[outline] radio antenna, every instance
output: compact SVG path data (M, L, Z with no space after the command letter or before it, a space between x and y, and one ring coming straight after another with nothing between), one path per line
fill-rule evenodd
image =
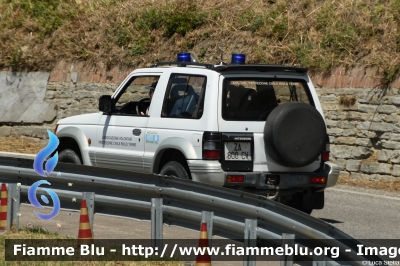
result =
M221 56L219 65L226 65L223 61L223 59L224 45L222 44L221 43L219 47L221 54Z

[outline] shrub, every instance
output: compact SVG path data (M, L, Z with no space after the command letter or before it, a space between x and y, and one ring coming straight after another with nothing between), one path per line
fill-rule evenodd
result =
M136 24L137 29L141 31L150 31L156 29L157 29L162 26L163 21L162 16L163 16L162 12L155 8L145 9L141 14L140 17L137 21Z
M339 97L339 104L343 105L347 107L352 106L356 103L356 96L352 95L350 95L350 96L346 94Z
M20 9L25 15L33 18L38 21L39 35L41 39L43 39L51 34L63 25L67 23L74 18L77 14L76 9L72 8L68 5L64 5L64 1L60 0L23 0L19 1L15 1L12 6L14 11Z
M165 36L170 37L174 34L177 33L183 36L188 32L202 25L205 21L205 14L198 11L197 5L192 1L185 1L178 1L172 4L166 4L160 9L151 8L143 11L136 23L136 28L144 33L147 33L152 30L162 28Z
M205 21L205 15L197 10L197 5L193 1L189 1L189 4L184 1L178 1L176 6L167 6L164 12L163 17L164 34L169 37L176 33L181 34L183 37L188 32L192 30L201 26Z

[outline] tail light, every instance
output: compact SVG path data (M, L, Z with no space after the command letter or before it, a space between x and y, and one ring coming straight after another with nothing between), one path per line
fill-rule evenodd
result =
M228 175L227 177L227 181L228 183L237 182L244 182L244 175Z
M217 132L204 132L203 137L203 159L211 159L215 160L216 159L220 159L221 153L221 133Z
M327 137L328 140L327 141L325 151L324 150L321 154L321 161L329 161L330 147L329 141L329 137Z
M313 184L325 184L327 180L326 177L320 177L315 176L311 177L310 183Z
M327 151L323 151L325 152L322 152L321 156L321 160L324 161L329 161L329 153L331 152Z

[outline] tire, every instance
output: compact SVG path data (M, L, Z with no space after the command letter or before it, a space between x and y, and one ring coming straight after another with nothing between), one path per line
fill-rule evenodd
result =
M59 162L77 164L82 164L80 157L77 154L74 150L69 149L65 149L60 152L58 156L58 160Z
M266 153L278 164L288 167L302 167L308 165L317 159L325 149L327 140L327 133L325 123L323 118L316 108L308 104L299 102L289 102L280 105L272 110L266 121L264 129L264 140Z
M174 176L181 179L190 179L189 175L185 169L183 165L178 162L174 161L171 161L165 164L160 172L160 175L173 176Z

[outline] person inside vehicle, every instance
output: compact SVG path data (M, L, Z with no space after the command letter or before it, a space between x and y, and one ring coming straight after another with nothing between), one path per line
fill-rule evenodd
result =
M150 103L151 105L151 102L155 89L157 85L158 81L153 82L150 86L148 86L144 87L147 89L149 89L149 93ZM141 115L148 115L149 110L150 106L150 104L146 110L146 113L141 112Z

